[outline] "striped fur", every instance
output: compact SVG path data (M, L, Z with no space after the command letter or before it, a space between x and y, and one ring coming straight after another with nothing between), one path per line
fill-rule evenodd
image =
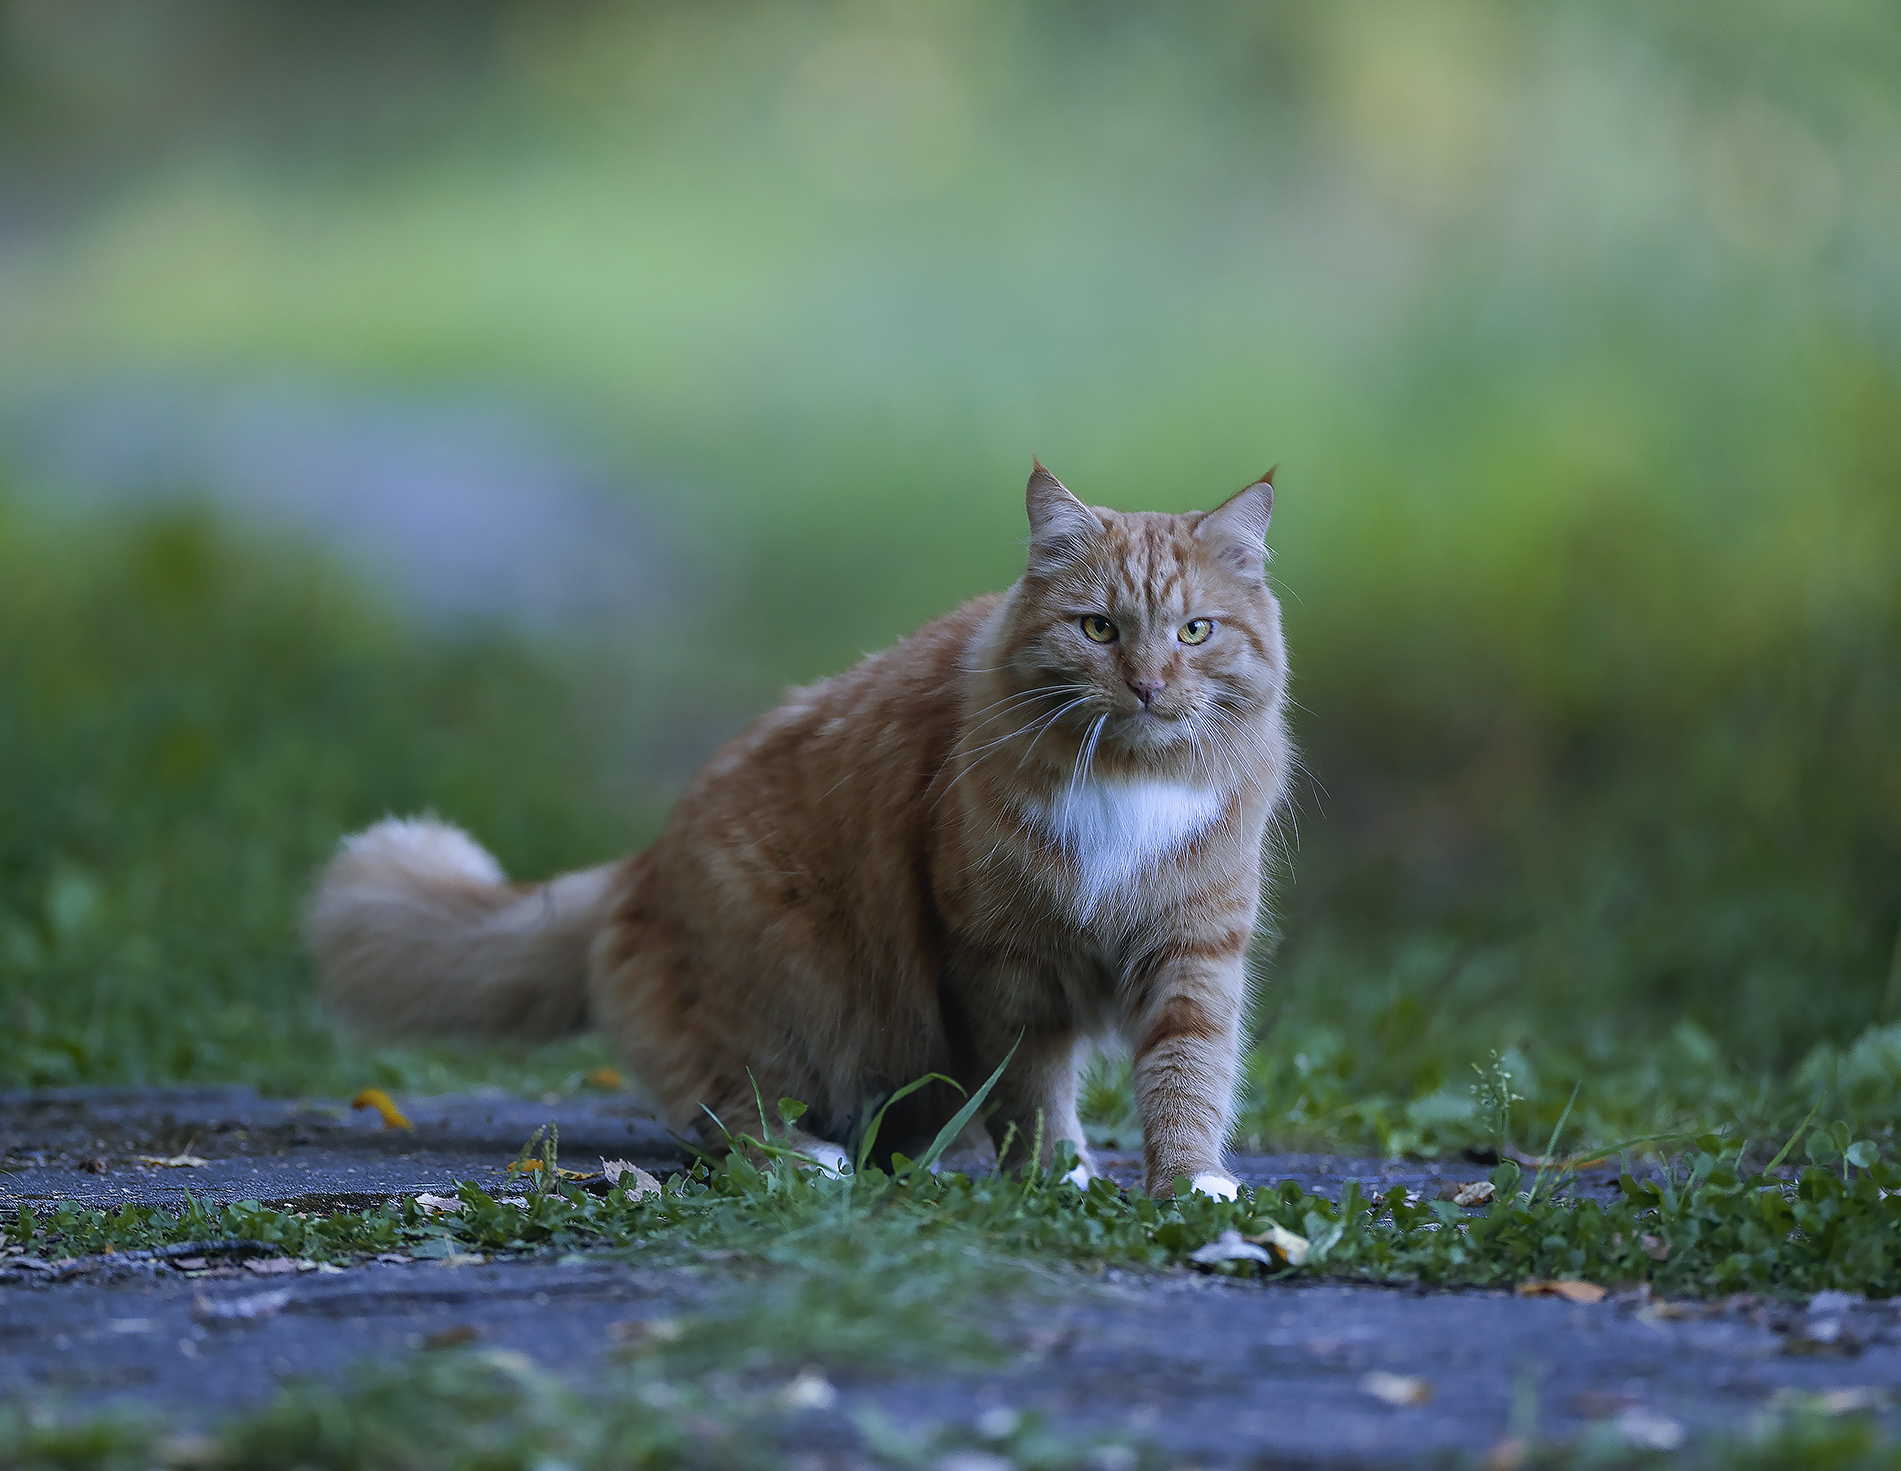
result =
M1026 575L1005 594L975 600L835 678L798 691L719 752L683 795L659 840L646 854L536 888L511 888L472 840L435 822L384 823L348 841L313 897L306 924L331 1004L359 1028L409 1035L540 1037L591 1024L607 1030L676 1128L698 1130L708 1110L733 1123L753 1116L755 1094L803 1098L815 1138L841 1143L884 1094L930 1071L973 1087L1016 1045L986 1126L1015 1163L1066 1138L1088 1160L1076 1112L1077 1070L1093 1044L1118 1039L1132 1048L1151 1190L1184 1175L1212 1194L1232 1189L1220 1156L1231 1115L1246 994L1244 967L1262 899L1262 851L1292 759L1283 725L1285 662L1278 607L1262 575L1272 485L1258 481L1211 514L1123 514L1084 506L1038 465L1027 490L1032 539ZM913 1152L958 1104L954 1090L933 1084L890 1111L880 1144ZM1083 632L1083 619L1109 619L1116 637L1099 643ZM1185 643L1180 632L1196 618L1214 624L1206 640Z

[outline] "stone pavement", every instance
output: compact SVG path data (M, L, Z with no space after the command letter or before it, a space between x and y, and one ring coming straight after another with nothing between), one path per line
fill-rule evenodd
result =
M1510 1294L1114 1273L1072 1281L1049 1303L998 1325L1016 1352L1002 1368L978 1373L832 1374L840 1400L801 1430L818 1447L848 1444L847 1414L872 1404L901 1424L972 1420L990 1407L1037 1408L1070 1425L1130 1431L1197 1465L1382 1465L1484 1455L1529 1408L1543 1436L1565 1437L1603 1420L1653 1444L1705 1429L1737 1429L1788 1392L1901 1389L1901 1321L1891 1307L1824 1294L1812 1304L1659 1305L1634 1297L1587 1306ZM582 1385L608 1370L631 1322L713 1312L746 1285L721 1263L652 1268L634 1255L480 1263L374 1262L340 1272L291 1270L283 1260L229 1263L197 1276L160 1262L100 1263L74 1274L0 1266L0 1400L58 1394L70 1402L147 1401L200 1421L264 1399L283 1376L334 1376L354 1361L470 1341L513 1349ZM0 1143L14 1172L0 1176L0 1195L41 1207L62 1196L110 1206L131 1199L176 1204L188 1187L202 1199L358 1206L468 1180L495 1185L531 1130L557 1119L566 1162L626 1156L657 1170L679 1167L666 1131L620 1095L540 1101L472 1096L402 1101L417 1129L403 1134L339 1105L268 1101L235 1089L41 1094L0 1098ZM1290 1177L1329 1193L1350 1177L1376 1187L1436 1188L1440 1176L1423 1164L1259 1156L1239 1162L1251 1183ZM1371 1391L1379 1372L1421 1382L1422 1402L1391 1404ZM181 1170L138 1166L137 1159L189 1152L213 1162Z

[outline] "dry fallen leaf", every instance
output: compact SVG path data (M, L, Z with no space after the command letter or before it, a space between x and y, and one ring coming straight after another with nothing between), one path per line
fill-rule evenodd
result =
M1495 1187L1489 1180L1477 1182L1449 1183L1442 1188L1439 1197L1461 1207L1472 1207L1487 1204L1495 1197Z
M606 1066L599 1066L585 1074L585 1081L591 1086L610 1091L620 1090L623 1086L623 1075L616 1069Z
M379 1114L384 1128L408 1130L413 1128L411 1123L390 1098L388 1094L379 1088L370 1087L360 1090L351 1101L351 1107L355 1109L372 1108Z
M1606 1289L1600 1285L1580 1280L1528 1280L1517 1284L1516 1293L1521 1296L1556 1296L1578 1304L1594 1304L1602 1301L1606 1294Z
M530 1158L510 1163L506 1172L513 1174L539 1175L548 1169L546 1162L538 1158ZM554 1172L557 1178L577 1181L581 1181L599 1178L599 1172L576 1171L557 1166Z
M661 1183L656 1177L624 1159L610 1161L602 1158L602 1173L611 1185L621 1185L633 1199L642 1199L649 1195L658 1195L662 1193Z
M1643 1234L1640 1239L1640 1245L1644 1254L1652 1260L1663 1261L1668 1258L1670 1249L1668 1244L1660 1237L1653 1234Z
M192 1168L206 1166L211 1162L207 1159L189 1154L180 1154L169 1157L138 1156L140 1162L151 1166L163 1168Z
M1431 1398L1432 1388L1430 1382L1420 1377L1399 1375L1378 1370L1369 1372L1362 1377L1359 1388L1365 1393L1392 1407L1410 1407L1424 1404Z
M1305 1261L1311 1246L1307 1239L1276 1224L1270 1224L1266 1230L1245 1239L1275 1252L1288 1266L1299 1266Z
M441 1196L429 1193L423 1193L414 1197L415 1203L427 1215L455 1214L461 1211L463 1204L458 1198Z

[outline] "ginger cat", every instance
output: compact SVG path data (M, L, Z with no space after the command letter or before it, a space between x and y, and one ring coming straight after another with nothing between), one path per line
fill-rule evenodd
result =
M1120 513L1084 505L1038 463L1026 489L1031 538L1026 574L1007 592L974 600L834 678L799 690L723 748L689 787L648 852L538 885L510 885L493 859L462 832L429 819L387 820L345 841L306 911L326 998L352 1024L387 1036L543 1039L603 1027L679 1131L707 1130L706 1109L739 1129L756 1116L755 1095L806 1101L804 1148L837 1168L854 1129L897 1087L935 1071L974 1089L1022 1038L985 1120L1009 1167L1066 1139L1093 1172L1076 1109L1078 1071L1094 1041L1118 1036L1131 1047L1149 1191L1167 1193L1177 1175L1224 1199L1238 1188L1223 1167L1248 990L1244 969L1261 904L1264 838L1287 787L1286 662L1278 603L1263 581L1273 484L1266 476L1207 514ZM892 1107L879 1134L884 1147L915 1154L961 1102L953 1089L933 1083Z

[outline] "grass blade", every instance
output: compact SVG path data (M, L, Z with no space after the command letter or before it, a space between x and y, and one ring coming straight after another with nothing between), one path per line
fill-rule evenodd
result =
M953 1079L937 1073L928 1073L893 1092L869 1122L857 1151L855 1169L862 1170L869 1158L884 1117L891 1107L904 1098L933 1081L942 1081L963 1093L962 1086Z
M1573 1091L1553 1131L1543 1156L1544 1162L1555 1158L1555 1146L1571 1114L1581 1087L1581 1079L1574 1086ZM1535 1203L1547 1169L1547 1164L1541 1162L1532 1184L1529 1200Z
M1820 1105L1818 1101L1784 1146L1764 1168L1761 1173L1768 1174L1781 1164L1806 1132L1819 1110Z
M986 1081L942 1128L926 1151L910 1165L907 1174L929 1170L956 1139L987 1098L1011 1061L1022 1040L1021 1033L1007 1055Z

